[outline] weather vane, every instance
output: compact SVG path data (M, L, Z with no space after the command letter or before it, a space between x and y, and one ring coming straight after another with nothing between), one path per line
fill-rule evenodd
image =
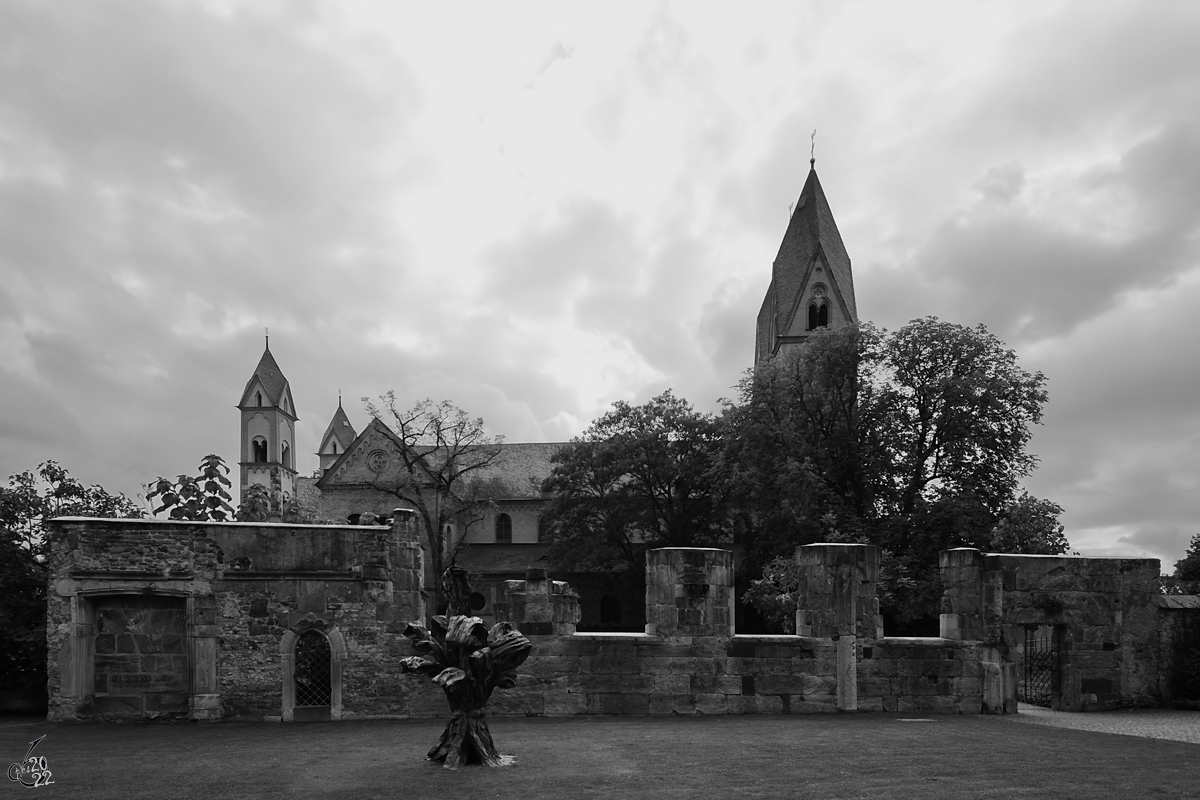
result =
M814 129L810 137L811 146L810 149L810 166L815 166L815 141L816 129Z

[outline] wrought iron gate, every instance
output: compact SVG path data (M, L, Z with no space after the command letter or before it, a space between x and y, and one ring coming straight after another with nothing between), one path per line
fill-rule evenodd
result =
M1060 693L1061 656L1057 637L1053 626L1048 625L1025 627L1024 653L1022 667L1022 676L1017 698L1022 702L1046 707L1050 707L1054 697Z
M301 635L296 644L294 654L295 707L294 716L296 721L329 720L332 693L331 652L328 639L319 632L311 630Z

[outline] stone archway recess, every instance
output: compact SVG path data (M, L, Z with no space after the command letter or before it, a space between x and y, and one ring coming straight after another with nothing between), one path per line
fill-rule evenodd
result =
M295 715L295 648L300 636L310 630L317 630L328 638L331 653L330 675L331 689L330 719L336 721L342 719L342 696L341 687L342 665L346 658L347 651L343 635L335 628L326 629L320 625L306 625L302 623L297 629L286 631L281 639L280 648L282 671L282 704L281 713L283 722L293 722Z

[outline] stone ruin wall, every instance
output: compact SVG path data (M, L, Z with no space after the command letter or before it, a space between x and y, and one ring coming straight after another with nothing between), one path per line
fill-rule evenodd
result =
M1159 616L1168 614L1154 595L1157 561L990 555L966 549L943 552L942 638L883 637L876 593L880 551L867 545L821 544L797 548L803 578L795 636L735 636L732 553L716 549L668 548L647 553L646 634L580 634L578 596L539 570L506 585L501 607L535 645L514 689L493 694L490 713L528 715L818 713L855 710L912 713L1013 713L1024 625L1060 625L1067 656L1060 707L1074 709L1153 704L1161 695ZM412 514L398 514L392 527L304 526L67 519L51 523L49 627L51 720L175 717L198 719L289 719L289 643L310 627L326 632L333 647L337 687L331 717L444 717L446 701L428 680L401 674L396 663L413 652L402 634L406 622L424 617L421 552ZM176 652L180 626L186 637L183 654Z
M994 656L992 663L1005 672L994 675L1009 703L1015 703L1018 665L1024 653L1026 628L1051 626L1061 652L1061 690L1054 707L1071 711L1154 705L1160 696L1159 681L1158 560L1147 559L985 554L967 547L941 553L943 586L942 636L960 640L980 641Z
M423 616L423 558L410 517L400 517L393 527L311 526L229 523L191 523L133 520L62 519L51 522L47 634L51 720L152 718L233 719L287 718L285 638L315 627L342 645L334 648L339 689L331 712L334 718L362 715L419 713L441 699L427 687L415 685L401 676L394 663L409 653L402 631L409 621Z
M647 569L647 634L572 634L577 600L566 585L541 579L508 582L514 623L535 643L532 654L520 671L516 689L492 695L490 713L553 716L584 714L666 715L673 714L800 714L858 710L939 713L979 713L983 708L983 684L979 645L940 639L881 638L875 587L878 573L878 549L863 545L814 545L799 549L797 556L808 577L797 618L807 635L789 636L735 635L733 627L733 561L729 551L697 548L672 548L649 551ZM536 609L531 625L521 614L521 609ZM545 632L548 618L554 633Z

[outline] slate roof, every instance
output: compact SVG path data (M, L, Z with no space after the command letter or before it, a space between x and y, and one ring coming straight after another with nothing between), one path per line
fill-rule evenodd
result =
M343 454L350 447L358 436L345 413L339 398L339 404L327 428L321 438L319 447L322 451L326 443L332 437L339 445Z
M540 486L552 469L551 456L568 443L504 443L497 445L499 452L496 458L486 467L470 473L470 479L496 480L506 489L503 499L536 499L541 497ZM355 451L363 449L365 440L372 431L377 432L393 440L400 447L399 437L381 420L374 418L354 441L324 473L316 485L323 490L335 488L338 482L337 477L342 466L355 456Z
M272 406L279 406L284 393L288 388L288 382L272 355L268 347L264 352L254 372L248 381L243 392L243 403L247 402L247 394L256 379L261 382L267 394L267 399Z
M850 260L814 167L810 171L790 220L773 265L772 280L768 293L775 291L775 336L788 330L788 324L806 280L809 267L819 250L823 252L831 272L852 319L857 319Z

